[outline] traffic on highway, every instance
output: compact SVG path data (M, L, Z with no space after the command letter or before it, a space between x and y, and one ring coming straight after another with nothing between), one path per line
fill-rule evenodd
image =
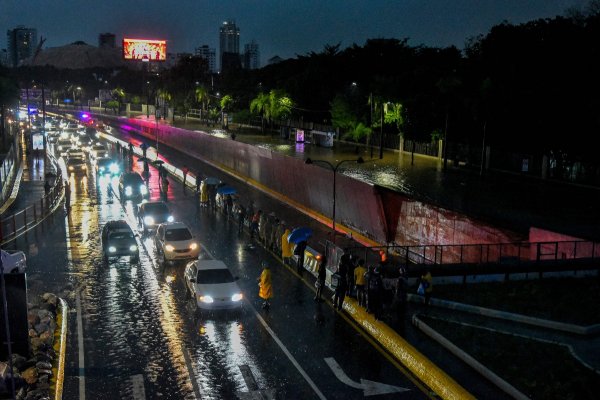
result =
M66 181L65 209L55 223L39 234L36 256L28 258L29 290L33 293L53 292L63 294L73 306L70 315L64 399L160 398L165 399L209 398L214 399L314 399L358 398L407 399L432 397L428 390L341 312L334 310L328 301L314 302L315 288L263 247L255 245L246 229L239 232L237 220L213 207L201 207L198 193L148 159L131 152L127 135L56 117L51 120L56 127L46 139ZM258 280L264 268L271 270L273 296L269 309L262 308ZM197 169L205 167L198 161Z

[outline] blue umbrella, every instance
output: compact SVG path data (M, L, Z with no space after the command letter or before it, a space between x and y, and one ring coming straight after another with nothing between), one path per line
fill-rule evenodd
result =
M208 177L204 179L204 182L208 185L217 185L221 182L218 178L212 177Z
M288 242L296 244L303 241L306 241L312 236L313 230L307 227L300 227L302 228L297 228L292 231L288 236Z
M236 189L230 186L222 186L217 189L217 193L223 195L231 195L236 193Z

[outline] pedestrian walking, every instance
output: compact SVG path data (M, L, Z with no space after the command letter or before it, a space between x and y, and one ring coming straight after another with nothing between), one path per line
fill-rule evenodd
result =
M259 233L258 232L260 218L262 214L262 210L258 210L252 217L250 228L251 239L253 239L255 234Z
M382 289L383 284L381 276L379 269L369 265L369 269L366 275L365 274L367 289L367 312L373 313L376 319L380 319L381 315L381 298L383 287Z
M359 258L357 267L354 270L354 280L356 296L359 304L359 306L366 307L367 304L366 299L366 295L365 286L366 282L365 275L367 271L364 265L364 260Z
M315 281L316 293L314 300L319 302L322 301L322 292L325 285L326 275L326 271L327 259L324 255L320 257L317 273L317 280Z
M305 252L307 246L307 242L305 241L301 241L296 244L296 246L294 249L294 253L297 257L297 261L296 265L298 274L302 275L303 273L304 268Z
M199 202L202 207L207 207L209 199L208 194L208 186L205 181L202 181L200 185Z
M408 286L407 282L406 271L402 266L399 270L399 276L395 286L394 295L394 305L396 310L397 320L399 322L403 321L406 314L407 298L407 290Z
M343 308L343 304L346 294L348 282L347 279L347 265L340 261L337 272L338 277L337 279L337 283L334 294L333 303L334 307L341 311Z
M162 192L165 203L166 202L168 201L168 196L169 182L167 177L165 175L162 179Z
M259 287L259 296L263 301L262 308L268 310L270 306L270 300L273 296L272 279L271 272L269 267L267 263L263 260L262 265L263 269L259 278L258 277Z
M286 228L284 232L281 237L281 247L282 257L284 264L289 265L290 265L290 260L293 254L292 247L292 243L288 242L288 237L291 233L289 229Z
M200 188L202 180L200 171L198 170L195 177L196 190L196 194L197 192L199 195L200 189Z
M132 157L134 153L134 147L132 143L129 143L129 147L128 145L129 151L129 156Z
M265 242L265 234L267 223L267 216L263 213L262 212L259 218L258 229L259 237L259 241L264 244Z
M420 277L420 282L417 290L417 294L424 296L424 301L425 305L429 305L433 289L432 282L432 275L428 269L425 274Z

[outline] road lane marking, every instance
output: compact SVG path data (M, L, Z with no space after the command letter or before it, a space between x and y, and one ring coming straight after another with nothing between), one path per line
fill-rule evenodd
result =
M135 375L131 375L132 386L132 391L133 399L136 400L144 400L146 399L143 375L139 374Z
M326 398L316 385L288 350L275 333L269 326L259 313L255 309L247 299L246 302L247 304L254 313L259 321L277 344L290 361L306 381L320 399L325 400Z
M79 380L79 396L80 400L85 400L85 368L84 347L83 328L82 317L81 300L80 295L78 290L76 293L77 327L78 342Z
M394 393L400 393L410 391L409 389L385 384L364 379L361 378L360 383L351 380L345 373L341 367L335 360L335 359L331 357L329 358L325 358L324 360L338 379L343 383L353 388L363 390L364 397L376 395Z
M236 393L239 398L243 400L274 400L276 397L276 391L273 389L268 389L260 390L252 373L248 365L240 365L239 368L247 387L248 392L238 392Z

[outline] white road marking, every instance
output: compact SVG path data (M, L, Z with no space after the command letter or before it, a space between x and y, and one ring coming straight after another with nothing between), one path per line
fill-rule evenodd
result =
M85 400L85 368L84 347L83 328L82 317L81 300L79 292L76 292L76 299L77 321L78 348L79 372L79 397L81 400Z
M363 390L364 395L365 397L370 396L384 394L405 392L411 390L404 388L385 384L364 379L361 378L360 383L351 380L345 373L341 367L335 360L334 358L325 358L324 360L333 372L336 377L343 383L353 388Z
M258 313L250 303L250 302L246 300L247 305L254 313L259 321L277 344L290 361L307 382L314 392L320 399L325 400L326 398L316 385L288 350L275 333L269 326L259 313Z
M139 374L135 375L131 375L132 386L132 391L133 399L136 400L144 400L146 397L145 393L144 380L143 375Z
M240 365L239 368L247 387L248 392L236 392L237 396L242 400L273 400L277 397L275 395L276 391L273 389L268 389L260 390L250 369L248 365Z

